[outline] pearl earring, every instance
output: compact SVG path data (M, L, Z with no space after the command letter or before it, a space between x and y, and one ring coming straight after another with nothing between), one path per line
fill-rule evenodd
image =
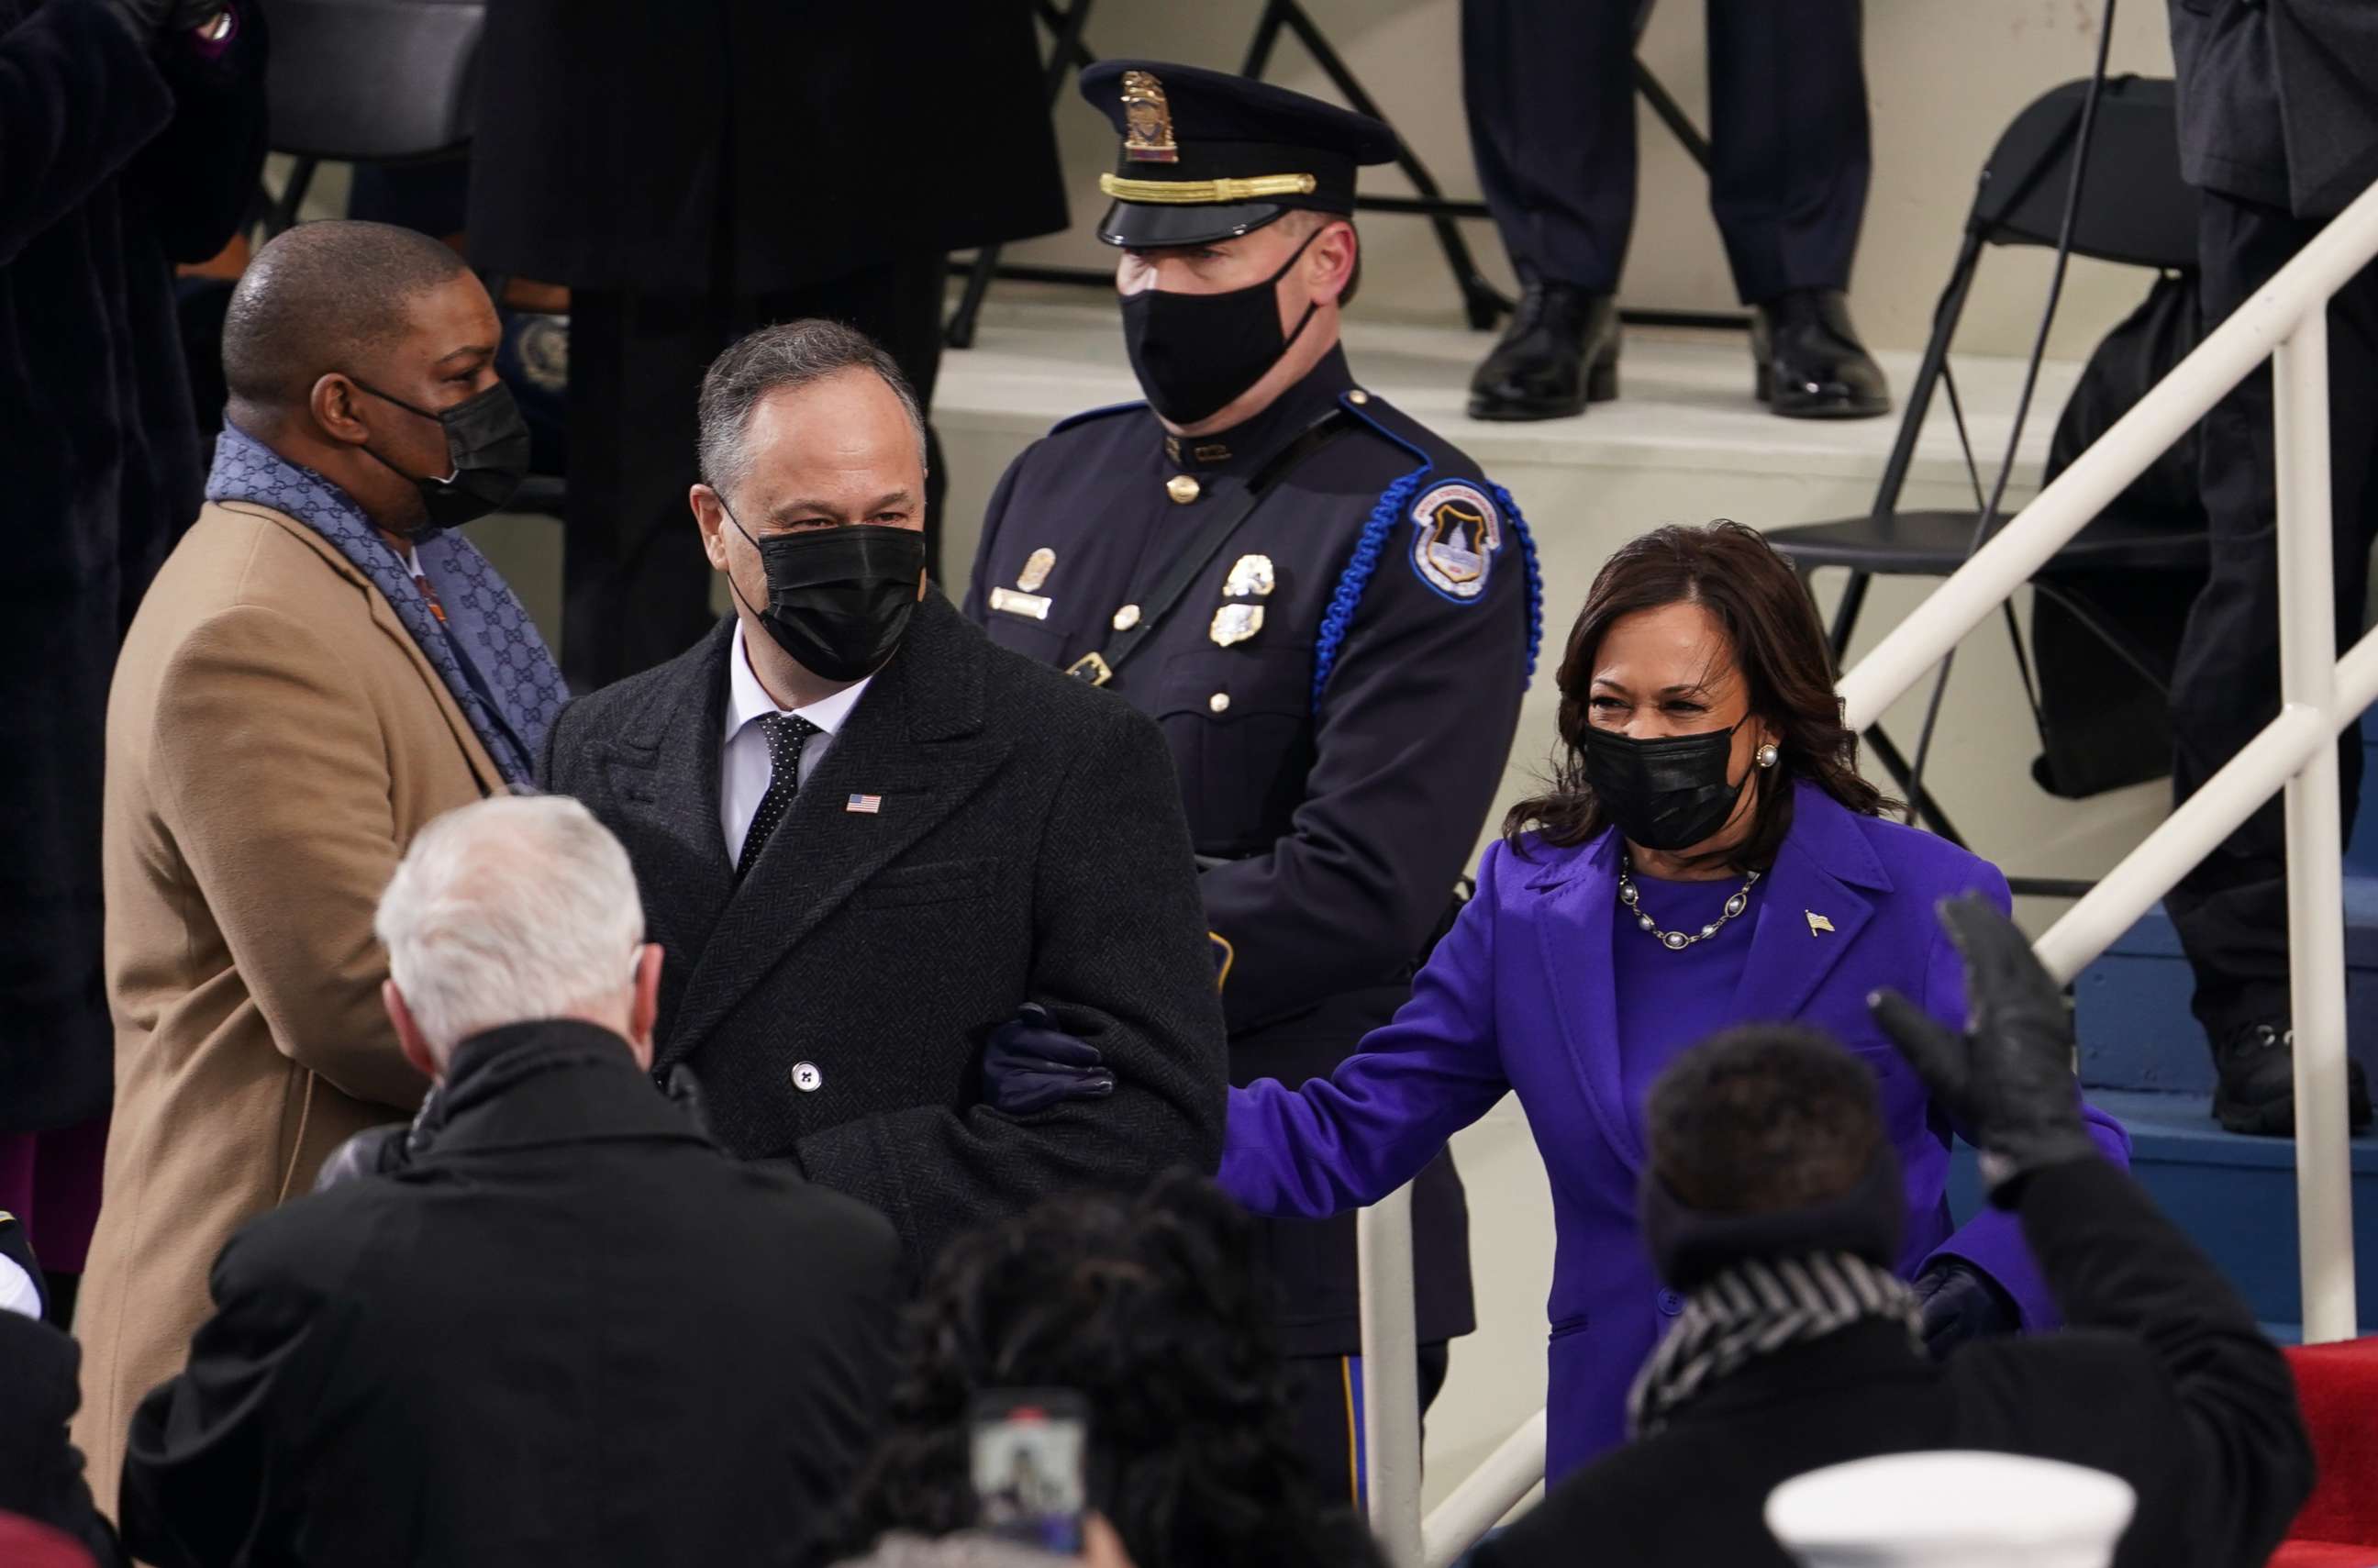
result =
M1758 766L1762 769L1770 769L1775 766L1779 759L1780 754L1776 745L1771 742L1760 745L1755 754L1755 760Z

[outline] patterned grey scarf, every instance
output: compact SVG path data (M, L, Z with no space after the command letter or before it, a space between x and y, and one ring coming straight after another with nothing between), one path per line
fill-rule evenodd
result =
M210 501L246 501L280 511L314 529L377 586L440 678L510 786L520 790L533 786L533 759L568 692L562 674L514 592L474 546L451 532L424 537L414 553L442 601L443 618L421 594L402 558L387 544L353 500L323 476L288 461L234 427L224 426L205 494Z
M1658 1432L1675 1410L1747 1363L1794 1345L1810 1343L1869 1318L1902 1323L1919 1355L1923 1350L1919 1309L1913 1293L1896 1275L1848 1252L1823 1252L1774 1260L1744 1260L1711 1278L1689 1295L1675 1327L1639 1372L1628 1396L1629 1435L1639 1438Z

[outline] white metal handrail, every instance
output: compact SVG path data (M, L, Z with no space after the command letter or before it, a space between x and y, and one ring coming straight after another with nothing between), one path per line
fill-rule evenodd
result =
M2336 219L1841 680L1845 722L1861 732L2266 358L2274 359L2281 713L2132 850L2037 942L2036 952L2060 980L2071 980L2276 792L2285 790L2303 1331L2310 1343L2348 1338L2356 1333L2347 1077L2340 795L2335 736L2378 699L2378 631L2363 637L2341 660L2336 656L2331 519L2326 302L2378 255L2378 185ZM1359 1235L1364 1330L1365 1427L1373 1461L1369 1517L1397 1568L1444 1568L1526 1496L1543 1475L1545 1417L1541 1409L1423 1522L1420 1514L1409 1200L1402 1195L1367 1212ZM1373 1314L1373 1297L1388 1296L1403 1309Z

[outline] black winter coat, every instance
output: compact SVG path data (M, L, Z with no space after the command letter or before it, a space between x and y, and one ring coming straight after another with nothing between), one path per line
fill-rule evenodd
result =
M179 38L145 49L102 0L0 0L0 912L11 939L0 947L0 1133L70 1126L106 1111L112 1092L113 1044L102 972L100 862L103 718L116 649L142 591L198 506L204 467L174 312L173 263L207 259L227 242L250 200L263 156L263 21L254 4L240 5L240 32L217 59Z
M873 679L740 884L727 859L718 805L731 619L679 658L570 705L550 729L540 776L546 789L580 797L627 845L644 899L649 936L665 947L656 1069L687 1060L702 1081L714 1132L739 1157L795 1159L811 1177L887 1212L922 1263L953 1236L1065 1188L1135 1186L1175 1164L1210 1175L1219 1165L1225 1106L1225 1037L1186 826L1161 732L1123 701L995 647L936 593L919 606L897 654ZM984 1037L1027 1001L1045 1005L1060 1028L1098 1048L1118 1080L1113 1095L1015 1118L981 1104L979 1062Z
M882 1217L784 1173L734 1164L636 1070L624 1041L593 1025L560 1020L490 1031L458 1048L431 1146L397 1175L365 1176L263 1215L225 1246L210 1280L217 1312L196 1334L188 1369L150 1394L135 1415L125 1467L121 1517L128 1547L161 1568L268 1563L292 1568L509 1568L545 1563L653 1568L807 1564L883 1416L899 1250Z
M1784 1479L1832 1465L1892 1453L1952 1449L2007 1452L2057 1459L2114 1474L2136 1489L2138 1512L2115 1557L2115 1568L2231 1568L2265 1562L2311 1490L2314 1465L2287 1364L2227 1282L2122 1170L2090 1161L2052 1167L2031 1177L2021 1200L2024 1232L2069 1327L2038 1338L1976 1342L1940 1366L1918 1355L1899 1325L1873 1321L1741 1368L1679 1409L1661 1434L1615 1452L1565 1481L1531 1514L1476 1553L1475 1568L1569 1568L1589 1542L1591 1562L1614 1568L1688 1563L1785 1568L1792 1562L1762 1523L1766 1498Z
M0 1513L21 1515L66 1533L84 1544L102 1568L123 1562L113 1530L97 1512L84 1475L84 1459L68 1438L68 1423L79 1402L78 1377L80 1357L76 1342L48 1323L0 1309Z
M492 0L483 52L468 223L474 262L487 268L592 289L694 293L716 288L745 296L815 283L889 260L1063 230L1068 216L1029 0Z

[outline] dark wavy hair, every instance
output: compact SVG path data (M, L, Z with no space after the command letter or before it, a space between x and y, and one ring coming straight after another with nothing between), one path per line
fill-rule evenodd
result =
M1137 1196L1063 1195L954 1243L937 1261L908 1320L887 1436L858 1484L845 1545L860 1551L890 1529L944 1536L976 1522L968 1457L968 1407L975 1393L1003 1389L1059 1388L1078 1391L1089 1409L1089 1502L1116 1527L1137 1568L1207 1568L1223 1563L1267 1568L1385 1568L1377 1549L1349 1509L1327 1502L1291 1446L1288 1374L1276 1346L1269 1303L1250 1265L1250 1221L1215 1185L1183 1169Z
M1505 817L1504 837L1524 857L1522 836L1532 829L1547 847L1570 847L1586 842L1609 825L1587 778L1581 743L1591 724L1590 688L1600 646L1611 625L1626 615L1681 602L1699 603L1721 626L1747 681L1750 713L1776 732L1779 761L1759 790L1751 832L1725 859L1742 869L1769 866L1790 826L1794 780L1808 779L1856 814L1880 815L1896 804L1856 773L1857 735L1843 724L1829 648L1811 598L1795 571L1756 530L1727 519L1701 527L1669 525L1639 537L1613 554L1601 569L1568 637L1558 674L1560 752L1547 792L1521 801Z

